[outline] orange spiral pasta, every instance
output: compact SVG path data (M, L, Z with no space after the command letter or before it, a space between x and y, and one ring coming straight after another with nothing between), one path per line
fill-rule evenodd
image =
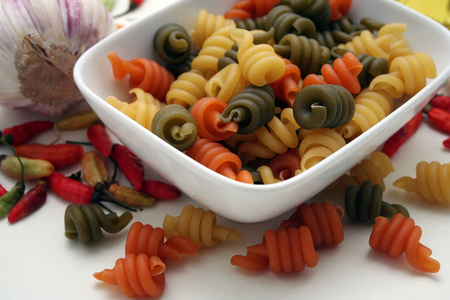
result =
M201 138L194 143L186 152L187 155L196 161L218 173L231 179L247 183L253 184L253 180L251 174L246 170L242 170L242 163L238 156L219 143L211 141L205 138Z
M178 104L183 106L186 108L190 108L197 100L206 96L205 87L207 80L199 70L190 69L192 70L183 73L179 75L175 81L171 84L168 91L166 95L166 102L169 104Z
M292 149L287 152L276 156L267 163L267 165L271 170L275 178L279 180L285 180L290 178L300 173L300 164L301 160L296 149Z
M159 257L155 256L149 257L145 254L140 254L138 255L130 253L125 258L121 258L117 260L113 269L106 269L103 271L92 274L98 280L113 285L118 285L122 291L126 296L131 298L140 297L158 297L163 293L165 286L165 265Z
M427 78L435 78L437 73L435 64L432 58L427 54L422 52L418 52L411 55L395 57L390 64L388 74L382 74L373 79L369 86L371 90L381 89L387 91L393 98L401 98L404 94L409 95L415 94L425 87Z
M232 9L228 10L224 15L225 18L230 19L238 19L243 20L248 19L252 19L265 16L274 6L280 2L280 0L241 0L233 6Z
M192 107L190 111L196 122L198 129L198 135L202 138L206 138L212 141L222 141L232 136L238 129L238 125L236 122L232 121L225 123L222 122L219 117L223 111L227 106L226 102L218 98L210 97L205 97L198 100Z
M370 90L366 88L359 93L355 98L355 113L350 122L342 126L341 129L344 138L351 139L356 137L369 129L383 119L393 111L393 98L388 93L383 90Z
M429 162L421 161L416 166L416 178L412 178L408 176L401 177L394 182L393 185L406 191L411 193L412 192L419 196L424 200L431 203L450 203L450 163L441 164L436 161Z
M154 228L148 224L145 225L140 222L134 222L131 226L127 236L125 247L125 254L127 255L131 253L138 255L143 253L149 256L158 256L164 261L167 259L179 260L182 254L195 255L199 249L197 245L189 239L180 236L172 237L164 241L165 237L164 229L158 227Z
M234 63L227 66L219 71L208 80L205 86L205 90L208 96L215 97L223 100L228 103L229 101L245 89L249 84L242 75L238 64Z
M192 205L186 205L181 212L180 216L174 217L170 215L166 215L163 223L163 227L166 238L169 240L176 236L180 236L188 239L195 243L199 247L210 247L222 242L229 240L241 240L241 235L236 230L220 226L216 224L216 214L210 210L205 211L203 208L197 207L197 208Z
M175 80L173 74L155 61L142 58L136 58L129 61L119 57L116 53L111 52L107 55L113 69L113 74L116 79L121 79L128 75L129 75L129 84L130 88L140 88L149 93L159 100L165 100L165 96L169 88L171 83Z
M238 45L238 53L237 53L239 64L242 74L247 81L256 86L262 86L274 82L282 77L285 71L285 64L282 58L277 55L273 47L267 44L263 44L253 45L253 34L247 30L235 28L230 31L231 37Z
M222 28L231 26L232 27L236 27L236 26L233 20L229 20L225 19L223 15L215 15L211 13L204 9L201 9L197 15L196 20L195 26L191 34L191 39L199 49L203 47L204 41L209 37L216 31Z
M346 15L349 10L350 9L352 4L352 0L328 0L331 10L331 14L330 21L335 21L339 20L342 16Z
M333 67L329 64L324 64L321 69L322 78L315 74L310 74L306 76L303 82L302 88L314 84L327 84L339 85L345 87L350 93L355 94L360 92L361 88L358 76L361 71L363 66L354 53L350 52L346 52L342 58L338 58L333 61Z
M283 61L285 62L285 72L281 78L270 84L275 93L276 98L284 101L290 106L288 107L293 107L294 101L299 90L299 84L301 77L301 72L299 67L290 62L291 61L283 57Z
M134 88L129 91L130 94L135 94L134 99L130 103L120 100L113 96L108 96L106 100L108 103L141 125L151 131L151 125L154 117L161 107L162 107L166 104L156 99L150 94L139 88Z
M294 213L290 216L288 220L284 220L280 223L280 227L286 228L293 227L297 228L304 225L310 229L314 243L316 247L323 245L338 244L344 240L344 232L341 220L344 215L344 211L340 206L332 204L328 202L313 202L309 204L304 203L299 206Z
M408 262L416 269L423 272L437 273L440 268L439 262L430 257L432 251L428 248L419 242L422 234L421 228L415 224L414 220L410 218L405 218L402 213L397 213L390 221L384 217L377 217L369 240L369 244L372 249L388 253L390 257L397 258L404 252Z
M248 270L255 271L263 270L269 266L270 270L275 273L281 273L300 272L304 270L306 266L313 268L318 264L319 257L315 250L310 230L305 225L298 228L279 228L275 230L270 229L265 231L263 242L257 245L247 247L247 256L235 255L231 258L231 264Z
M327 128L318 128L320 129L311 130L300 143L299 148L299 155L301 158L301 170L304 171L310 168L341 148L346 145L346 143L342 136L337 132Z

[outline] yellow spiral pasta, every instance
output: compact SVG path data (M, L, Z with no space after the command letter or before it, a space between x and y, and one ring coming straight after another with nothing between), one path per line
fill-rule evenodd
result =
M267 44L263 44L253 45L253 37L252 33L244 29L239 29L235 28L231 30L231 37L239 46L237 57L238 55L239 66L245 79L254 85L259 86L274 82L282 77L285 71L285 64L282 58L277 55L274 50L273 47Z
M135 121L149 130L151 130L151 126L153 118L156 113L164 104L160 101L156 99L150 94L139 88L134 88L129 91L130 94L135 94L134 100L130 103L120 100L113 96L108 96L106 100L108 103Z
M355 114L350 122L342 126L337 130L340 130L346 139L353 139L370 128L383 119L393 111L393 98L388 93L383 90L376 90L372 91L366 88L359 93L355 98Z
M258 166L257 171L260 173L263 184L270 184L277 183L281 181L283 181L274 177L274 175L270 167L266 165L263 165L259 167ZM299 169L295 172L294 176L295 176L301 173L301 170Z
M362 31L361 34L355 37L348 43L339 45L338 47L353 51L356 55L365 54L376 57L382 57L388 60L390 59L392 50L404 46L405 41L403 34L407 27L406 23L389 23L380 28L377 38L371 31L367 30Z
M168 239L174 236L181 236L187 238L195 243L200 247L209 247L228 240L241 240L241 235L236 230L223 227L216 224L216 215L213 211L207 210L197 207L197 208L192 205L186 205L179 216L175 217L167 214L163 222L163 229L165 233L165 237Z
M380 185L384 192L385 188L384 178L394 171L392 163L390 159L387 155L382 152L374 152L370 157L362 160L361 162L350 169L349 174L345 174L338 179L337 182L346 187L349 185L354 184L359 187L366 181L370 181L374 185Z
M223 57L226 51L231 49L235 42L230 38L230 31L236 28L229 26L220 29L216 31L209 37L205 40L201 49L196 57L192 60L190 68L200 70L205 78L210 79L213 75L217 73L218 69L218 60Z
M393 185L406 191L411 193L412 192L416 194L426 201L433 203L450 203L450 163L441 164L436 161L429 162L421 161L416 165L416 178L412 178L408 176L401 177L395 181Z
M411 95L415 94L425 87L427 78L435 78L437 74L436 66L432 58L427 54L422 52L418 52L411 55L397 57L391 62L388 74L383 74L378 76L371 82L369 87L371 90L382 89L388 92L393 98L401 98L404 94Z
M209 37L216 31L224 27L236 27L234 21L230 19L226 19L221 15L216 15L209 13L207 10L203 9L199 11L197 16L196 21L195 27L191 33L191 39L199 49L203 47L204 41Z
M171 84L169 90L166 95L166 102L169 104L177 104L181 105L186 108L190 107L197 101L202 98L206 96L205 88L207 81L206 79L199 70L191 69L192 70L183 73Z
M325 128L321 128L310 131L300 143L299 148L299 155L301 158L301 170L304 171L310 168L341 148L346 144L345 140L340 134L335 131L331 129Z
M245 89L249 84L242 75L238 64L234 63L227 66L219 71L208 80L205 86L205 90L208 96L218 98L228 103L231 99Z

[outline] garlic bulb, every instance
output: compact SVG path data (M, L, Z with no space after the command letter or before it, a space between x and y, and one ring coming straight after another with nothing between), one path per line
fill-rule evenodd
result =
M113 19L103 4L101 0L0 0L0 105L9 108L28 110L45 116L54 117L60 116L67 112L73 105L80 102L83 98L73 79L73 68L76 61L87 49L117 29Z

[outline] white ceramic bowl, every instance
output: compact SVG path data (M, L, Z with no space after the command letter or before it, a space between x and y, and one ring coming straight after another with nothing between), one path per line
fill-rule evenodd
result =
M112 50L125 59L144 57L158 60L152 45L152 38L159 26L169 22L179 23L189 30L193 28L198 11L203 7L212 13L221 14L233 6L236 1L208 0L178 0L127 26L106 38L87 51L77 62L74 71L75 81L87 101L108 128L149 166L169 181L177 186L193 199L224 217L237 221L250 223L262 221L275 217L305 202L375 150L388 138L424 107L431 98L443 85L450 76L450 57L447 52L450 47L450 32L444 27L432 20L392 0L354 0L349 16L357 22L363 17L368 16L383 22L404 22L409 26L405 34L410 48L416 51L423 51L430 55L437 65L437 78L430 80L425 88L379 123L335 153L310 169L286 181L269 185L251 185L237 182L220 175L198 163L174 148L105 102L106 96L113 95L124 99L128 97L127 80L118 81L113 78L110 64L106 55Z

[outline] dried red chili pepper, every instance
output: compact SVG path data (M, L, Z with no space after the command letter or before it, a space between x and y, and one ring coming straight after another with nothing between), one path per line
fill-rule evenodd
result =
M443 143L444 147L450 149L450 137L446 139L443 141Z
M46 202L47 193L46 182L43 180L41 180L30 190L17 202L9 213L8 217L8 221L11 223L15 222L24 217L30 214L38 209Z
M450 96L438 95L436 95L431 101L430 103L432 107L439 108L440 108L446 111L450 112Z
M427 114L429 122L438 128L448 133L450 133L450 112L448 112L440 108L438 108L432 107L428 105L424 108L424 112Z
M109 174L106 165L105 161L99 153L95 151L86 152L81 160L81 169L85 180L89 186L94 187L98 183L107 183L109 179Z
M24 157L36 159L41 159L49 161L56 169L60 169L69 166L73 165L79 162L83 156L84 150L82 146L73 144L62 143L62 144L49 145L37 144L27 144L21 145L16 147L16 152L19 156Z
M33 138L49 129L54 127L54 122L48 121L36 120L38 121L32 121L24 123L7 128L5 128L2 132L3 135L10 134L12 137L12 141L11 145L16 146L27 143L29 141Z
M381 151L387 155L387 156L391 158L408 139L416 132L420 125L423 119L423 115L422 112L419 112L399 130L386 141Z
M155 202L156 199L142 192L140 192L132 188L125 186L118 185L117 183L114 183L109 186L108 191L116 198L123 202L134 205L141 206L146 206L144 207L152 206Z
M0 183L0 197L7 193L7 191Z
M156 180L151 180L145 179L143 183L143 185L141 191L142 192L148 195L157 199L170 199L177 198L181 196L181 191L176 187L172 185Z
M95 123L100 121L100 120L96 113L92 109L88 109L83 111L73 113L68 115L56 122L56 129L60 131L70 131L88 128L90 126Z
M113 146L113 143L105 127L101 124L94 124L89 127L87 131L87 136L92 145L105 157L109 157L111 154Z
M130 150L126 146L122 145L114 145L111 155L111 157L120 169L124 175L130 182L136 190L140 191L142 188L145 172L144 167L141 160Z
M61 173L54 171L47 179L48 187L58 196L64 199L79 205L95 203L99 204L103 206L102 202L109 202L123 207L132 211L136 211L136 209L142 209L140 208L126 204L114 198L107 190L104 184L99 183L94 187L89 186L77 180L67 177Z

